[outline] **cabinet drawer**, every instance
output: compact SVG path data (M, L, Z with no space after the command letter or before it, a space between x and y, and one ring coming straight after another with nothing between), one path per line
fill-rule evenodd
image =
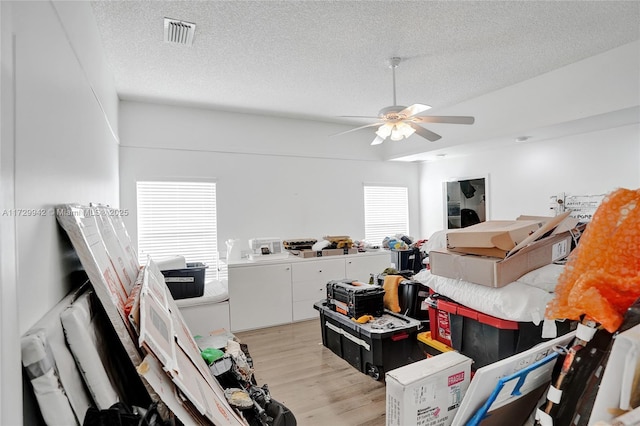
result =
M383 272L387 268L391 266L391 258L389 252L383 252L379 254L359 256L347 259L345 269L347 278L361 281L362 282L368 282L372 274L378 274Z
M292 293L293 301L309 300L313 300L316 302L322 299L326 298L326 283L329 281L323 281L318 280L314 281L302 281L294 282L292 288Z
M318 279L325 279L327 280L344 278L345 274L345 262L343 258L338 259L330 259L306 262L292 265L292 281L306 281Z
M304 301L293 302L293 321L298 321L311 319L318 318L319 312L312 305L319 300L306 300Z

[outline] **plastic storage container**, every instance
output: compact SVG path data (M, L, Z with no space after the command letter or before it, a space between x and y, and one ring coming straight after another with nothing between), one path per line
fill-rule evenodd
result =
M417 248L413 248L408 250L390 250L391 256L391 263L395 265L395 269L399 271L403 271L408 270L416 273L425 268L422 262L422 252Z
M314 304L314 308L318 310L320 314L323 345L348 362L354 367L377 380L384 378L385 372L425 358L417 348L416 334L420 327L420 322L414 319L387 311L379 318L378 322L360 324L355 322L346 316L332 311L325 301L321 301ZM375 328L377 325L384 324L382 328Z
M417 335L418 346L422 351L424 355L428 358L447 352L453 351L454 349L447 345L436 340L431 338L431 331L419 333Z
M187 268L181 269L162 270L166 284L175 300L202 296L204 294L205 272L207 266L203 263L196 262L192 263L186 263Z
M418 281L412 280L404 280L399 283L398 290L399 304L401 308L401 313L410 317L423 321L429 321L429 312L428 307L424 301L429 297L430 291L429 287Z
M541 337L542 323L538 326L529 322L518 322L505 320L488 315L482 313L452 301L437 298L438 295L432 295L430 310L430 322L431 338L451 347L474 360L473 369L479 368L528 349L545 340ZM569 324L563 327L559 327L558 334L564 334L569 331Z

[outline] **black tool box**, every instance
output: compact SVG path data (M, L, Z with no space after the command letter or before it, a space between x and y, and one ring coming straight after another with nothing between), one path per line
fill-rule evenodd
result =
M358 318L364 315L381 316L384 312L384 289L378 286L358 282L354 280L345 279L343 280L333 280L328 282L326 286L327 292L327 299L330 309L352 318Z
M388 311L384 311L383 315L368 323L360 324L348 317L332 310L325 299L314 304L314 308L320 312L323 345L363 373L368 374L377 380L383 379L385 372L420 360L425 358L417 346L417 333L421 326L420 321Z

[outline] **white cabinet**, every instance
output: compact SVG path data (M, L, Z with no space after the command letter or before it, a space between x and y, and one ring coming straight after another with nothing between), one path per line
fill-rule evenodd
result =
M326 285L328 281L346 278L369 283L370 273L379 273L392 265L389 251L381 251L350 255L303 259L292 257L285 260L271 261L262 264L243 261L229 265L229 296L231 331L234 332L288 323L317 317L318 313L313 307L314 303L326 298Z
M313 308L313 304L318 301L326 298L326 285L328 281L345 277L345 261L341 258L336 259L326 258L325 259L296 263L292 264L292 287L293 309L293 321L313 318L318 315L317 311Z
M265 327L292 322L291 264L287 263L283 264L255 265L229 268L229 291L231 331L239 331Z
M345 257L345 270L347 278L358 280L358 281L368 283L372 273L379 274L391 266L391 259L389 251L385 251L366 256L350 257Z

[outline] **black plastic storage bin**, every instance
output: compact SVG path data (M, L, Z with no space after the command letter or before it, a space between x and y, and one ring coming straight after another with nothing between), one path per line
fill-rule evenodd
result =
M422 252L417 248L413 248L408 250L390 250L391 256L391 263L395 265L395 269L399 271L409 270L415 273L419 272L424 266L422 262Z
M408 364L424 358L420 353L417 346L417 333L420 327L420 322L408 317L386 311L380 319L387 324L393 324L393 327L375 328L372 323L360 324L341 314L332 311L325 301L321 301L314 304L314 308L320 312L322 339L323 345L363 373L368 374L377 380L383 379L385 372Z
M401 309L400 313L413 318L420 320L427 323L429 319L429 313L428 306L423 310L423 301L429 297L430 291L429 287L418 281L414 280L404 280L399 283L398 290L398 294L399 304Z
M384 289L378 286L355 282L355 280L343 279L345 280L333 280L328 282L326 286L327 292L327 299L329 308L351 318L358 318L364 315L381 316L384 312Z
M161 271L164 276L166 285L169 289L171 294L174 299L182 299L202 296L204 294L205 272L207 267L204 263L198 262L186 263L187 268Z
M541 337L542 331L542 323L536 325L531 322L519 322L500 319L477 311L449 300L439 299L434 299L436 307L429 308L432 314L431 321L431 337L451 347L474 360L472 367L474 371L479 368L528 349L546 340ZM559 336L571 331L572 323L568 321L556 322ZM448 326L449 330L442 331Z

